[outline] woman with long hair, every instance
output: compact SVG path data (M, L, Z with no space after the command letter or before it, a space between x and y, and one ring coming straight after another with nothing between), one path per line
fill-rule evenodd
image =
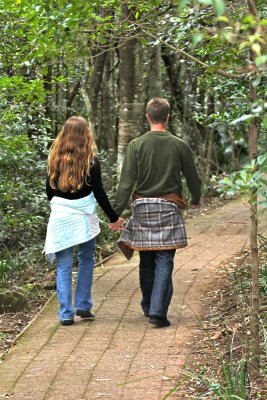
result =
M46 184L47 196L51 206L51 212L48 224L45 247L45 251L48 261L52 262L55 256L57 260L57 294L60 307L59 316L61 325L70 325L74 323L74 313L82 318L93 319L94 317L91 311L93 303L91 293L93 274L96 237L100 231L98 218L96 212L96 201L110 220L109 226L113 229L121 229L123 221L112 208L102 184L100 164L96 154L96 145L85 118L73 116L67 120L51 147L48 159L48 174ZM78 244L78 273L75 294L75 311L72 305L72 283L73 249Z

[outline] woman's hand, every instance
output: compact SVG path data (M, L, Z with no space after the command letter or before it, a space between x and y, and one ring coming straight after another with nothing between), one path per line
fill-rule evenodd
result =
M124 219L122 218L117 218L119 219L115 222L111 223L108 225L111 230L116 231L121 231L125 228L123 228Z

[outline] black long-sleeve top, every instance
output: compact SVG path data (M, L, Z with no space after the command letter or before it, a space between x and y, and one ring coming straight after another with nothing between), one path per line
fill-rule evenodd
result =
M118 217L116 213L112 208L102 183L101 170L99 161L96 157L90 169L90 175L88 178L88 184L84 184L82 188L76 192L64 192L58 189L54 189L50 186L49 181L49 176L47 177L46 184L46 191L49 202L55 196L71 200L74 200L82 198L88 195L93 192L94 195L98 203L107 216L111 222L117 221Z

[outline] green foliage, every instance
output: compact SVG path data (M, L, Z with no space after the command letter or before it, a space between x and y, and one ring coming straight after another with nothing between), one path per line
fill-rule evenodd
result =
M244 355L238 360L234 359L233 349L234 337L228 338L227 353L227 357L220 354L218 357L220 361L220 370L218 378L207 375L207 374L204 368L199 372L194 372L187 370L183 371L185 375L190 377L192 381L194 381L199 384L204 384L207 389L205 393L194 397L194 400L198 400L208 398L215 395L214 399L223 400L246 400L249 393L249 386L247 364L246 356Z
M255 160L253 160L244 166L241 171L235 172L229 175L224 177L219 181L217 189L222 194L230 197L239 194L247 196L250 202L250 196L253 191L257 191L257 193L261 196L258 203L264 205L262 206L267 207L267 181L265 176L267 168L267 153L260 156Z
M19 242L23 243L34 238L37 241L39 226L42 222L47 210L44 188L45 174L45 161L40 156L40 150L39 146L43 144L41 139L36 143L34 139L30 140L25 134L12 136L10 133L5 136L0 133L0 143L2 150L0 158L1 181L0 182L0 211L2 226L0 237L0 244L11 245L15 245Z
M241 295L244 300L244 303L247 303L247 307L249 304L249 292L251 284L251 276L250 278L251 265L246 262L240 266L236 273L236 265L231 272L232 281L236 295L238 296ZM259 269L259 281L260 291L264 299L267 295L267 260L265 256L260 262ZM267 240L267 239L260 235L258 235L259 247L266 256L266 247L264 248L262 245L263 242L266 246Z
M224 2L223 0L202 0L201 3L207 5L207 6L211 6L213 7L215 12L218 17L222 15L224 12L225 7ZM179 10L181 10L186 6L190 4L187 4L192 2L189 0L183 0L179 1Z
M67 104L74 86L87 81L89 88L96 55L111 49L115 57L107 75L114 71L117 80L115 48L123 37L139 37L146 51L147 44L164 42L165 49L169 44L194 55L201 63L197 63L178 53L181 69L189 68L192 73L192 79L197 82L198 91L204 91L206 97L212 95L217 108L208 114L202 106L197 95L191 100L194 122L205 128L213 130L218 148L218 163L222 169L228 162L230 146L235 143L247 152L246 140L247 124L257 116L263 139L267 129L266 104L266 51L263 30L266 25L264 4L259 3L259 21L248 15L246 6L236 7L220 0L190 1L147 0L127 1L127 7L132 13L131 17L125 18L125 6L118 0L87 1L47 0L3 0L0 5L1 40L0 47L0 168L1 173L0 188L0 214L2 225L0 236L0 247L25 246L31 241L34 245L44 237L48 208L44 190L47 150L60 125L71 112L87 115L79 89L71 106ZM214 76L219 67L231 72L243 73L248 61L248 48L256 51L258 72L254 80L259 100L251 106L248 96L248 82ZM116 183L115 158L110 155L104 163L103 176L108 190L112 191ZM250 171L246 171L234 183L235 189L251 186L254 178L250 177ZM105 222L102 227L103 234L99 239L99 245L104 246L114 239ZM114 83L113 93L120 92ZM85 59L89 63L88 70L84 65ZM185 80L182 84L185 88L189 84ZM264 188L264 175L260 183ZM262 148L267 144L262 138ZM207 63L207 69L200 64Z
M13 278L15 273L19 272L27 266L27 263L26 258L22 258L20 254L18 252L15 256L13 253L6 251L2 256L0 260L0 287L5 287L9 284L11 279Z
M244 357L235 364L230 357L226 362L221 356L221 366L223 375L223 383L208 381L209 388L205 395L208 396L215 394L219 400L246 400L248 392L248 383L247 362Z

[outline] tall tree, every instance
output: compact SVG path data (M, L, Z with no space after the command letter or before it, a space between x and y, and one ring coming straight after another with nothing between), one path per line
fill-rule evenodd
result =
M251 274L252 279L251 296L250 319L251 335L252 347L251 345L252 357L250 365L251 367L251 373L253 378L257 378L259 374L260 356L259 322L260 291L259 278L259 268L258 235L257 199L258 201L257 189L252 189L250 197L250 209L251 225L250 244L252 265ZM251 161L257 159L258 153L258 135L257 122L256 118L252 118L250 126L250 157ZM251 76L249 82L250 102L251 100L252 105L255 104L257 98L256 87L253 83L253 76ZM258 18L256 4L254 0L248 0L248 10L254 21L256 22ZM251 46L250 53L250 63L256 72L256 64L255 66L256 54L255 49ZM251 28L251 34L255 34L255 29ZM256 174L257 166L255 163L255 172Z
M148 89L148 95L149 99L156 97L161 97L162 95L162 80L161 67L162 69L161 60L161 46L159 45L150 45L149 48L149 58L150 64L149 62Z
M119 119L118 146L118 166L120 169L124 156L126 147L130 141L138 136L143 129L144 113L143 73L143 50L138 38L127 38L127 37L120 40L119 47L119 56L120 60L119 71L119 98L120 102ZM129 9L126 3L123 6L123 16L129 21L131 21L133 17L133 10Z

